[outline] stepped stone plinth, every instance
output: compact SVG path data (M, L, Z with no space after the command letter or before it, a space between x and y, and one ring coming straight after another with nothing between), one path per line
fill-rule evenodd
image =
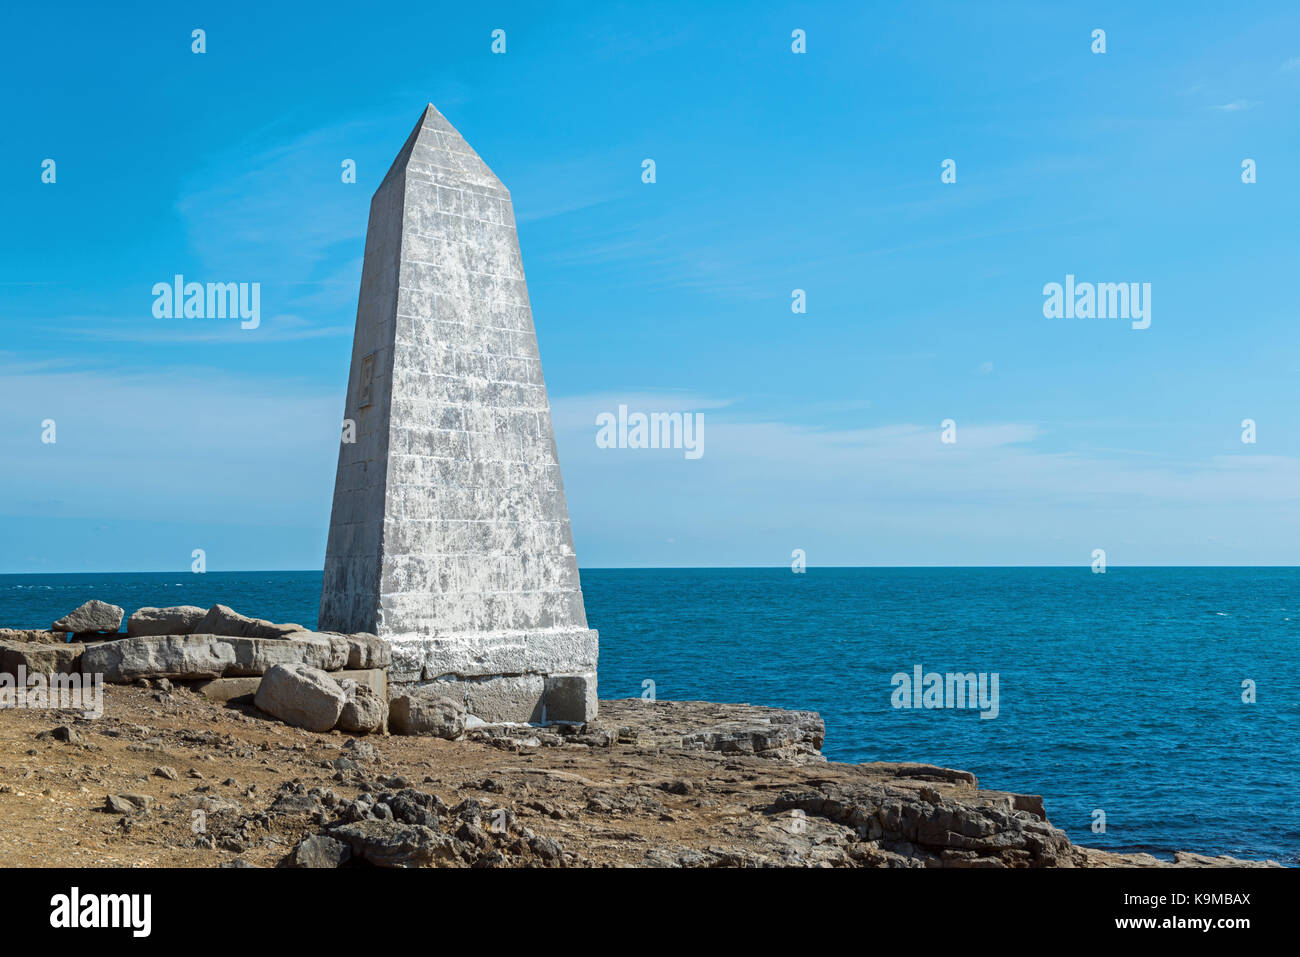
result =
M390 678L395 686L433 684L484 721L588 721L596 712L597 633L588 628L547 398L509 192L452 125L430 104L372 198L345 411L355 436L340 447L318 628L332 632L371 632L392 643Z

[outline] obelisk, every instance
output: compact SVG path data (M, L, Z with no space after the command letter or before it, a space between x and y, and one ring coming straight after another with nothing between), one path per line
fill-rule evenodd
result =
M449 122L430 103L372 198L318 621L320 630L375 633L393 645L390 680L399 686L431 683L485 722L582 722L596 716L597 633L589 630L509 191Z

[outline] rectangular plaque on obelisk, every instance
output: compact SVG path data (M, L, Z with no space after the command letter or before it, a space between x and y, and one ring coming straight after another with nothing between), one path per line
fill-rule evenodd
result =
M588 628L550 415L509 192L451 124L430 104L372 198L345 411L353 435L340 446L319 620L321 630L375 633L393 645L392 681L397 684L432 684L486 722L588 721L596 712L597 633Z

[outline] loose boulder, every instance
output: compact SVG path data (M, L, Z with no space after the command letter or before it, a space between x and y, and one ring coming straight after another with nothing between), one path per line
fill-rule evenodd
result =
M200 679L221 677L234 667L237 652L229 643L211 635L190 636L153 636L145 638L127 638L91 646L81 657L81 668L87 674L100 673L108 683L126 683L142 678Z
M315 732L330 731L338 721L346 700L345 693L338 683L325 672L303 665L289 665L277 665L269 669L263 677L254 698L254 704L260 710L286 723Z
M324 835L311 835L300 842L284 862L283 866L294 868L306 868L329 869L340 867L350 859L352 853L349 845Z
M0 641L0 674L17 675L21 666L27 674L74 674L81 670L80 664L86 645L76 642L57 644L49 644L38 642L22 642Z
M197 606L185 605L165 608L146 607L139 609L131 615L127 623L127 633L129 637L168 635L185 635L194 633L197 625L207 614L204 609Z
M331 836L349 847L352 858L368 865L387 868L407 868L431 866L437 861L454 862L457 856L455 840L426 826L402 824L392 820L363 820L334 828Z
M284 638L299 632L307 631L299 624L278 624L262 619L253 619L236 612L227 606L216 604L192 628L193 634L210 634L224 636L270 639Z
M341 712L337 726L342 731L356 733L372 733L382 730L387 723L389 707L386 698L365 685L358 685L352 691Z
M418 690L395 698L390 702L389 715L390 730L397 734L408 735L428 735L452 740L458 738L465 732L466 712L462 705L447 698L429 693L422 693Z
M29 642L41 644L63 644L67 642L67 634L46 629L18 629L0 628L0 642Z
M124 608L97 600L90 600L52 624L52 630L58 632L70 632L78 634L109 633L118 631L124 616Z
M347 663L347 648L327 636L298 631L293 639L264 639L221 636L210 634L130 637L90 645L81 665L87 673L101 672L108 683L127 683L142 678L165 678L187 680L223 677L260 676L275 665L303 664L326 671L337 671Z

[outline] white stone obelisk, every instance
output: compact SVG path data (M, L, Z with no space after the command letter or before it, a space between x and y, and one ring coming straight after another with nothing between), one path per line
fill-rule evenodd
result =
M509 192L449 122L430 104L372 199L324 576L319 629L375 633L393 644L393 683L434 683L484 721L587 721L596 711L597 633L588 628L553 432ZM350 421L356 440L347 442Z

